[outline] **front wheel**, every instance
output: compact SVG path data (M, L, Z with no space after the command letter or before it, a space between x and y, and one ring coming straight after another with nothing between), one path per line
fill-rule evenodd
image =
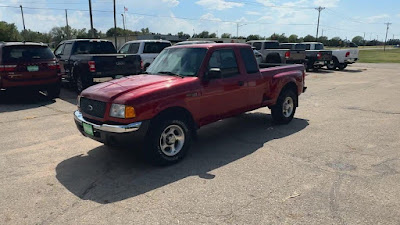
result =
M192 140L192 136L189 127L186 122L178 119L167 119L163 120L154 121L154 125L151 125L149 132L146 138L145 152L147 159L154 163L158 165L168 165L176 163L182 159L183 159L187 152L190 147Z
M273 120L279 124L286 124L290 122L293 118L296 110L296 94L291 90L286 90L282 92L278 98L276 105L274 105L271 109L271 113Z

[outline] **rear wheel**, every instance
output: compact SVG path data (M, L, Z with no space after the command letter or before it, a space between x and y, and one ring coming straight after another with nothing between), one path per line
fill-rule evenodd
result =
M150 128L146 138L145 146L145 150L146 158L152 162L158 165L169 165L177 162L184 158L187 152L190 147L192 139L192 135L190 129L187 122L183 120L179 119L161 119L154 121Z
M79 70L75 71L74 72L74 79L76 90L79 94L80 93L85 89L90 86L92 82L90 81L89 81L88 77L81 73L80 72Z
M276 105L274 105L271 109L271 113L273 120L279 124L286 124L290 122L293 118L296 110L296 94L291 90L287 89L282 92L278 98Z
M327 64L327 68L330 70L334 70L338 67L338 63L339 64L337 59L335 56L332 61L333 62L331 62Z

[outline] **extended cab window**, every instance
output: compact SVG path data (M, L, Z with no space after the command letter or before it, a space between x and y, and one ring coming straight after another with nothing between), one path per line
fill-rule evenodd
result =
M253 44L253 48L254 46L256 50L261 50L262 43L260 42L254 42Z
M279 43L277 42L264 42L264 49L275 49L279 48Z
M241 48L240 51L240 53L245 65L246 71L248 74L257 73L259 70L257 63L255 59L254 54L252 50L247 48Z
M149 43L145 43L143 53L160 53L164 48L172 46L171 45L170 43L162 42L147 42Z
M222 77L225 78L235 76L239 74L239 72L238 68L234 51L231 49L224 49L220 50L216 50L212 55L209 61L209 69L214 68L219 68L221 71Z
M315 46L315 50L323 50L324 48L323 44L316 44Z
M72 50L72 43L66 43L64 49L63 54L67 56L69 56L71 54Z
M306 44L306 50L310 50L311 49L311 45L310 44Z
M306 50L306 46L303 44L296 44L295 46L295 50Z
M132 43L131 45L130 43L129 54L137 54L139 50L140 44L141 43Z

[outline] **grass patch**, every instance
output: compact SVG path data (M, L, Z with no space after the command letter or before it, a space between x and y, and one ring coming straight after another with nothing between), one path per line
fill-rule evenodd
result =
M384 53L383 49L371 50L361 50L360 48L359 55L359 61L357 62L364 63L400 63L400 49L387 49Z

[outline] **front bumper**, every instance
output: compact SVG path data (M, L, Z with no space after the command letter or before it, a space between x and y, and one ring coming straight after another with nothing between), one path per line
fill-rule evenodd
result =
M97 141L107 144L118 145L122 145L143 140L147 132L150 122L151 121L145 121L137 122L125 125L120 125L98 124L90 122L85 119L80 111L74 111L74 117L75 123L79 131L85 136ZM83 123L87 124L93 127L93 135L88 134L84 131L83 127Z

